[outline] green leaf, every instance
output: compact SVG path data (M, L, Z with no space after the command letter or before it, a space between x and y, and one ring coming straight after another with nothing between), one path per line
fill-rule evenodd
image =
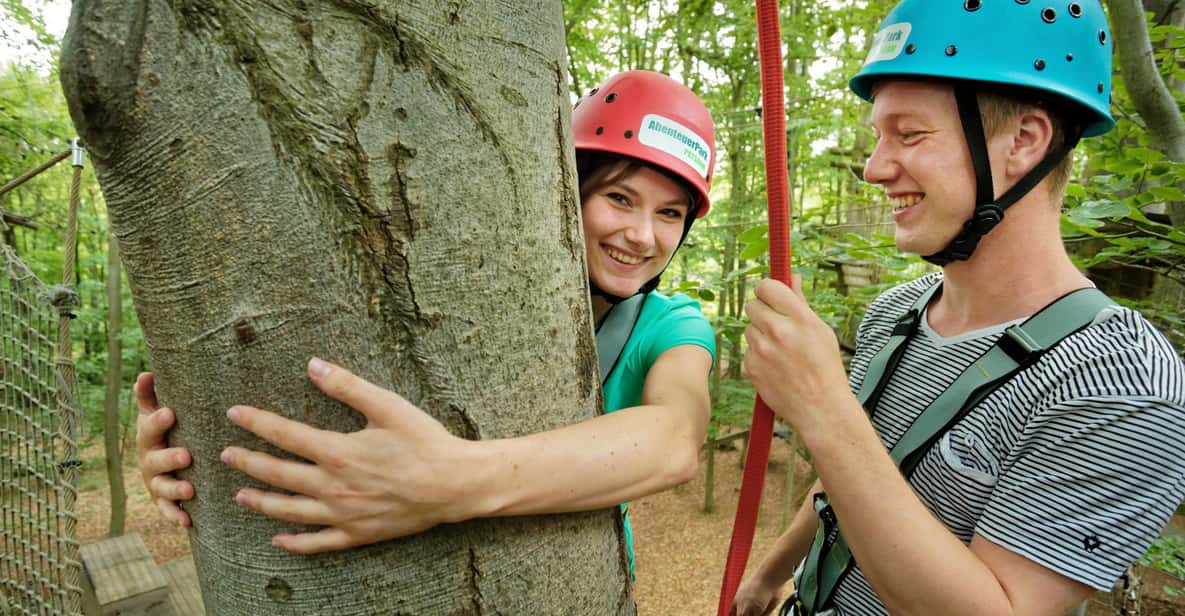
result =
M769 242L768 238L761 238L753 242L747 244L738 257L743 260L748 259L753 259L769 253Z
M705 288L701 288L697 290L698 299L710 302L715 300L716 296L714 292L709 289Z
M1155 149L1138 147L1125 149L1123 153L1127 156L1134 158L1144 164L1152 163L1160 160L1165 157L1163 153Z
M1176 202L1185 201L1185 192L1174 186L1155 186L1149 189L1149 192L1158 199L1167 202Z
M1074 183L1069 183L1066 188L1066 196L1076 199L1083 199L1087 196L1086 188L1080 184Z
M755 242L765 237L768 231L768 224L762 224L748 229L737 236L737 240L747 244Z
M1072 216L1076 213L1083 218L1098 219L1107 218L1107 219L1120 217L1128 215L1131 209L1130 205L1121 201L1109 200L1101 200L1097 201L1088 201L1070 211Z

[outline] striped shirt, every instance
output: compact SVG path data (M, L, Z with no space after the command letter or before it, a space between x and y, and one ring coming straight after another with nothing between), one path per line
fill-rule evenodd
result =
M932 513L954 534L968 544L974 533L1048 568L1097 589L1110 589L1126 568L1144 552L1185 497L1185 367L1169 343L1138 312L1119 307L1105 309L1090 327L1072 335L988 396L929 450L910 478L910 484ZM924 317L881 397L872 421L887 449L894 445L918 414L1001 336L1011 322L945 339L929 328ZM873 302L860 326L850 373L850 387L858 392L872 356L885 345L896 321L926 289L942 279L939 273L891 289ZM887 614L857 566L835 592L837 614L862 616Z

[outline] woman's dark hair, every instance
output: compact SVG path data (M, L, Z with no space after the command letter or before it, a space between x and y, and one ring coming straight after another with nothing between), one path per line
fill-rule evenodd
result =
M675 182L684 193L689 207L686 220L694 220L698 204L695 198L696 192L684 179L660 167L643 162L631 157L607 152L588 150L581 150L576 152L577 169L581 202L598 189L611 184L631 175L641 168L649 168L658 172Z

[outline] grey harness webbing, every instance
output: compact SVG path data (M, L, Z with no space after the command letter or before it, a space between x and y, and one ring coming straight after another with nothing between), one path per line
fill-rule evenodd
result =
M616 364L634 328L647 294L637 294L613 306L605 319L596 330L596 347L599 361L600 383L604 385Z
M923 411L892 448L889 454L907 479L920 461L937 441L971 410L1011 377L1033 364L1046 352L1070 335L1091 325L1103 309L1115 303L1095 288L1085 288L1066 294L1020 324L1008 327L998 341L974 362ZM795 585L796 591L783 607L783 614L792 606L795 614L809 616L830 607L834 591L854 561L841 533L836 517L824 494L815 494L813 505L819 517L818 529ZM871 360L857 397L871 417L875 412L880 395L917 329L925 307L941 286L940 281L926 291L897 322L888 342Z

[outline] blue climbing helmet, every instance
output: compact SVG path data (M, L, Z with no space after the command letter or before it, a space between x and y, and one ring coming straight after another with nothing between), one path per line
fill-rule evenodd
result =
M965 133L975 167L977 182L977 206L963 232L942 252L924 257L940 265L969 258L980 238L1002 220L1004 209L1025 195L1072 151L1080 138L1100 135L1115 126L1110 111L1112 40L1100 0L1057 2L1046 0L903 0L882 22L863 68L848 82L854 94L871 103L876 83L891 78L952 79ZM1060 116L1065 126L1065 141L998 200L994 195L976 92L995 92L1030 99Z

